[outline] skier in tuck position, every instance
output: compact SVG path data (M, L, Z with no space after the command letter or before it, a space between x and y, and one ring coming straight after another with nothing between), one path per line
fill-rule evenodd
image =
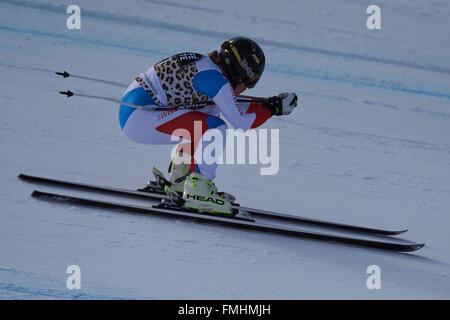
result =
M297 105L297 97L295 93L283 93L269 98L239 97L247 88L253 88L261 77L265 66L265 56L259 45L250 39L243 37L236 37L222 44L220 51L214 51L206 55L191 52L178 54L165 59L153 65L145 72L139 75L126 90L122 98L122 102L145 106L154 105L158 110L146 110L122 104L119 110L119 122L124 134L133 141L146 144L174 144L172 136L184 139L178 143L176 157L170 162L169 169L170 177L163 187L167 193L182 192L183 206L212 213L232 214L231 202L235 199L230 195L217 191L214 181L217 163L210 164L199 160L208 144L205 140L199 143L205 133L213 129L220 131L225 142L227 124L218 116L222 114L235 129L250 130L258 127L274 115L278 116L290 114ZM181 136L179 132L188 132L191 138L186 142L186 133ZM203 105L203 108L187 108L187 106ZM197 126L201 128L200 135L194 132ZM153 173L157 176L162 174L154 168Z

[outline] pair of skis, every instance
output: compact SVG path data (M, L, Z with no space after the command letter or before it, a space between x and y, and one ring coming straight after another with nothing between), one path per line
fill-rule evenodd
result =
M37 198L112 209L121 209L125 211L139 213L186 219L193 219L199 222L216 223L242 229L250 229L311 239L336 242L395 251L410 252L418 250L424 246L423 244L408 242L397 242L391 238L384 240L372 240L356 236L347 236L304 230L300 229L256 222L258 217L263 217L275 219L281 221L294 222L314 226L324 227L337 230L383 236L394 236L405 232L408 230L385 230L345 224L308 218L234 205L233 208L249 214L233 216L202 213L173 207L163 203L158 205L150 206L133 205L109 201L86 198L57 193L46 192L35 190L31 195ZM159 201L163 200L170 201L169 197L161 190L154 188L153 192L146 192L68 181L30 175L21 173L18 177L26 181L91 191L98 193L104 193Z

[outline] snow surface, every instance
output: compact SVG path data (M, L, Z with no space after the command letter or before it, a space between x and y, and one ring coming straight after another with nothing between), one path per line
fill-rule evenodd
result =
M298 1L256 1L182 0L76 1L82 11L81 31L66 29L68 1L35 0L1 0L0 5L0 122L0 202L0 299L42 299L333 299L450 298L450 234L449 230L450 186L450 3L445 0L423 1L419 0L371 1L381 6L382 30L366 29L367 1L347 0ZM153 63L172 54L185 51L210 52L228 38L241 34L259 41L266 53L267 69L259 85L247 94L266 97L285 91L297 91L302 105L290 116L271 119L263 128L280 128L280 172L275 176L260 176L258 165L227 165L219 168L216 182L220 189L236 194L243 205L353 224L392 229L409 228L402 238L427 244L414 254L404 254L233 229L224 227L36 200L30 197L32 189L59 190L53 187L33 185L15 178L19 172L128 188L142 186L151 176L151 167L167 168L170 146L139 145L126 139L119 128L115 104L75 97L68 99L55 93L69 88L75 91L119 98L134 77ZM66 289L66 267L75 264L81 267L81 290ZM381 269L381 290L367 290L367 266L378 265ZM115 84L103 84L74 78L60 79L52 72L65 70L78 75L107 79ZM87 194L79 191L63 190L73 194Z

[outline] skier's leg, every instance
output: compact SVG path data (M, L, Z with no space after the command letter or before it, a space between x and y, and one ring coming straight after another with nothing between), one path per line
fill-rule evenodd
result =
M187 172L183 177L182 187L176 184L168 188L177 191L183 190L184 207L191 208L201 211L206 211L214 213L233 214L231 203L233 197L219 193L216 187L212 181L216 174L217 162L208 160L215 160L221 155L215 154L213 159L206 159L205 150L214 151L214 153L221 153L225 144L226 132L227 127L224 121L216 116L196 111L191 111L180 115L165 123L157 127L155 130L176 136L185 138L185 134L191 138L189 142L184 141L178 145L178 151L189 155L188 159L189 165ZM172 170L176 170L175 166L183 166L184 163L172 165ZM211 141L205 141L204 137L210 134ZM222 145L216 141L220 136ZM208 148L213 142L215 148ZM177 129L183 129L183 131L177 133Z
M179 143L178 147L178 151L188 156L188 172L200 172L206 175L211 180L215 178L215 172L217 167L217 163L206 163L203 159L203 151L208 145L215 141L200 141L205 133L209 130L216 129L222 136L223 144L222 149L225 143L226 133L226 126L225 122L216 116L206 108L207 113L186 109L178 110L170 109L162 111L146 110L133 108L122 104L119 111L119 121L125 135L130 139L137 142L147 144L172 144ZM153 105L155 104L151 97L137 83L133 83L127 90L123 96L122 101L140 105ZM184 139L181 143L171 137L173 136ZM202 148L197 148L200 144ZM220 152L223 150L214 150Z
M187 174L185 175L186 183L180 180L179 185L171 184L174 191L182 190L185 201L185 206L202 211L231 214L232 212L230 200L217 192L217 189L212 181L215 177L217 163L213 161L204 161L203 157L204 151L211 143L215 143L214 152L218 153L223 151L226 135L226 125L224 121L214 115L192 110L171 110L159 111L130 108L121 104L119 115L119 120L124 133L127 137L136 142L150 144L168 144L179 143L173 137L183 138L182 142L178 144L178 151L188 155ZM150 97L138 87L132 87L126 93L123 100L134 104L145 105L154 104ZM211 130L216 130L212 141L204 141L203 138L207 132L211 134ZM222 146L213 139L219 135L222 139ZM215 155L216 160L219 155Z
M177 151L189 156L182 159L189 164L188 172L200 172L212 180L215 178L216 174L217 163L208 159L204 159L204 151L212 143L219 148L214 148L214 152L221 153L225 145L226 133L227 126L223 120L216 116L197 111L189 111L179 115L155 128L160 132L179 137L185 140L178 144ZM221 135L222 145L219 145L213 138L211 142L203 139L206 133L216 136ZM220 154L215 154L214 158L220 157ZM187 133L189 138L185 139ZM210 131L215 129L215 133Z

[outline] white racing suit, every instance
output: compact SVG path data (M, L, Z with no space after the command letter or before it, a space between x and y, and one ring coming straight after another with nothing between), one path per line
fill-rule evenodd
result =
M150 144L173 144L178 143L178 151L188 154L191 158L189 171L201 172L213 181L218 163L209 164L204 161L200 161L204 149L212 142L204 141L199 145L199 141L208 130L215 129L222 133L224 145L225 141L227 125L218 115L222 114L235 129L249 130L258 127L271 117L270 111L262 106L262 102L237 102L232 87L219 68L209 57L195 53L183 53L168 58L159 62L137 77L127 89L122 97L122 101L138 105L153 105L164 109L159 111L139 109L125 105L121 105L119 111L119 121L124 134L130 139L139 143ZM200 109L174 109L174 107L203 103L207 101L212 101L212 103ZM191 134L188 138L182 134L176 129L183 129ZM200 134L195 134L195 123L198 131L199 124L201 124ZM172 141L172 136L180 137L176 141Z

